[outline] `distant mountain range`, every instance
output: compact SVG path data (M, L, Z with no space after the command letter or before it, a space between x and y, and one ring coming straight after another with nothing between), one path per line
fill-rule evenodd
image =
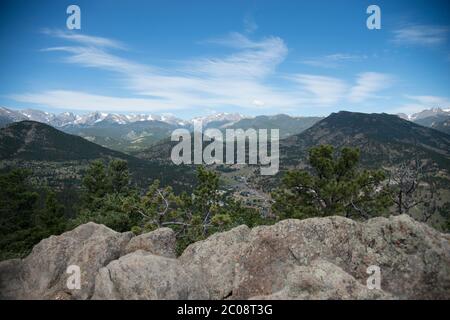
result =
M292 134L280 140L280 164L282 168L302 167L306 165L308 152L311 147L323 144L329 144L339 149L345 146L360 148L363 165L367 167L394 166L403 160L422 160L429 170L445 170L447 175L450 171L450 135L414 123L403 119L395 115L383 114L370 114L341 111L318 121L299 133ZM170 153L172 148L176 143L166 139L146 149L135 154L138 158L147 159L158 159L170 162Z
M268 116L258 116L253 118L241 119L241 120L226 126L223 128L237 129L241 129L246 130L251 128L256 129L280 129L280 139L285 138L292 135L300 133L314 125L317 122L324 117L293 117L283 114L278 115Z
M0 130L0 160L9 159L60 161L90 159L101 158L121 158L125 160L131 160L130 156L103 147L77 136L67 134L52 127L39 122L31 121L20 121Z
M161 121L173 125L181 126L189 124L185 121L172 116L164 115L142 114L126 114L128 115L112 113L93 112L82 115L76 115L71 112L67 112L56 114L33 109L16 110L0 107L0 119L4 122L8 122L10 123L25 120L35 121L47 124L58 128L62 128L68 126L91 126L100 123L118 124L120 125L143 121Z
M433 108L427 109L420 111L420 112L409 115L403 114L405 113L398 114L401 118L415 122L424 119L432 117L436 118L440 116L449 116L450 114L450 109L444 109L437 107Z
M185 128L192 131L194 121L201 121L204 128L235 129L280 129L280 138L283 139L296 136L308 129L317 130L317 125L325 120L329 121L334 114L325 119L321 117L294 117L283 114L267 116L246 117L236 113L220 113L194 118L190 120L182 120L172 116L164 116L149 114L122 114L93 112L82 115L75 115L69 112L54 114L33 109L15 110L0 107L0 127L23 120L31 120L46 124L70 134L80 136L89 141L107 148L147 159L164 158L172 144L168 143L172 132L178 128ZM406 119L408 124L412 122L419 125L432 128L448 134L450 133L450 111L437 108L431 108L409 116L402 114L389 119ZM353 117L339 129L352 128L359 121L364 120ZM394 126L390 129L378 129L398 139L400 132L392 133L399 128ZM307 136L302 136L304 146L307 142ZM368 128L360 128L360 132L368 131ZM347 137L341 137L342 142L348 141ZM389 122L377 125L386 126ZM355 135L350 140L355 141ZM390 116L385 113L384 117ZM340 132L336 130L335 135ZM381 149L387 146L380 146ZM395 154L396 150L391 150Z
M90 141L111 149L132 154L142 151L158 142L169 138L171 133L178 128L184 128L192 130L195 122L200 120L204 128L217 128L224 130L228 128L257 129L265 128L269 129L276 128L280 129L280 138L299 133L308 128L321 119L321 117L292 117L284 114L268 116L247 117L237 113L218 113L186 120L182 120L171 116L164 116L148 114L128 114L128 115L109 113L94 112L83 115L76 115L67 112L58 114L54 114L37 110L28 109L24 110L13 110L5 108L0 108L0 127L19 121L28 120L40 122L54 127L68 133L80 136Z
M289 168L305 166L309 148L322 144L330 144L338 148L346 146L356 147L361 150L362 166L369 167L394 166L405 160L418 160L425 164L427 171L434 172L437 176L450 177L450 135L414 123L389 114L367 114L341 111L323 119L317 118L294 118L282 115L256 117L252 119L242 119L227 127L254 128L264 127L269 128L275 123L285 129L286 134L280 141L280 167L282 171ZM77 136L69 134L45 124L28 120L11 124L0 130L0 171L9 167L27 167L39 174L39 179L56 184L78 183L89 162L95 159L107 160L114 158L127 160L136 183L146 185L153 179L158 178L165 184L170 184L177 190L188 190L195 182L195 169L191 166L175 166L170 159L171 147L176 143L164 138L141 150L128 154L108 149ZM128 132L129 126L133 125L135 131L138 123L130 124L114 124L98 123L94 126L84 127L88 134L95 134L109 143L116 138ZM139 122L145 131L151 123L155 132L167 133L176 126L156 120Z
M119 159L127 161L135 182L146 186L154 179L158 179L165 184L171 184L174 188L185 189L189 187L194 179L192 169L184 166L177 166L156 161L148 161L136 158L130 155L106 148L75 135L68 134L43 123L27 120L11 124L0 130L0 171L10 168L21 167L31 169L34 175L42 184L67 185L76 185L80 183L82 174L90 162L97 159L105 161L113 159Z
M0 128L16 122L27 120L43 123L68 133L80 136L90 141L108 148L119 151L128 153L135 152L147 148L158 141L170 137L171 132L178 128L187 128L192 129L194 121L202 121L203 127L214 126L220 126L230 124L245 118L245 117L239 114L220 113L192 119L187 121L168 115L142 114L121 114L113 113L93 112L81 115L76 115L70 112L55 114L34 109L16 110L0 107Z
M307 150L313 146L323 144L329 144L339 148L346 146L356 147L360 149L363 163L369 166L394 165L401 161L419 159L431 166L437 165L440 169L450 170L450 136L446 134L403 119L395 115L384 114L370 114L341 111L337 113L333 113L310 128L299 134L291 136L281 142L282 149L280 162L286 165L297 165L307 157Z
M238 113L217 113L185 120L180 119L173 116L150 114L119 114L115 113L93 112L80 115L76 115L70 112L55 114L34 109L14 110L3 107L0 107L0 125L21 121L28 120L44 123L63 130L74 130L74 128L105 127L109 125L130 125L136 123L143 123L148 124L154 122L164 123L174 127L182 127L191 128L195 122L201 122L204 127L224 128L235 127L239 124L241 128L245 129L250 128L282 128L278 124L285 124L289 128L285 134L296 133L311 124L323 118L321 117L293 117L283 114L268 116L261 116L251 117L242 115Z
M102 121L94 124L81 126L77 125L71 125L60 128L64 132L80 136L90 141L115 150L129 153L141 150L165 138L170 137L172 130L182 127L157 120L145 120L122 124Z
M108 124L124 125L139 122L147 122L157 121L178 127L191 127L195 121L201 121L204 127L213 127L217 128L236 127L237 122L243 128L260 128L265 125L268 128L272 128L274 122L277 123L284 120L288 121L288 127L294 126L293 130L289 129L287 135L292 131L294 135L298 131L295 124L301 122L306 118L311 124L323 118L324 117L293 117L283 114L269 116L263 115L254 117L246 116L236 113L217 113L208 115L201 117L196 117L189 120L183 120L171 115L143 114L128 114L108 113L95 111L81 115L76 115L71 112L67 112L56 114L34 109L14 110L3 107L0 107L0 127L10 123L26 120L36 121L50 125L57 128L72 127L87 127L94 126L99 124L104 126ZM443 109L438 107L423 110L417 113L409 115L402 113L396 114L401 118L407 120L426 126L432 126L434 123L443 122L450 117L450 109ZM304 126L304 122L299 125Z
M413 122L423 126L430 127L448 134L450 134L450 129L449 125L450 121L450 109L433 108L427 109L417 113L411 115L401 114L397 115L402 118Z

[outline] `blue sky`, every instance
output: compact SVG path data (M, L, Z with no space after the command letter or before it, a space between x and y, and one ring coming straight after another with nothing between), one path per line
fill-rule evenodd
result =
M450 108L450 5L448 1L416 1L412 0L380 1L351 0L293 1L239 1L235 0L211 1L105 1L46 1L2 0L0 7L0 105L11 108L35 108L53 112L70 111L80 113L94 110L112 112L166 113L185 118L217 112L237 112L248 115L285 113L293 115L324 115L340 110L368 112L411 113L430 107ZM68 30L66 26L66 9L72 3L81 7L81 30ZM366 26L366 7L376 3L381 9L381 30L369 30Z

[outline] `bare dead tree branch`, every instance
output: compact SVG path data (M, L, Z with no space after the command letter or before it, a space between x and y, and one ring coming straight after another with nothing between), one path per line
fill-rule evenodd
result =
M157 192L159 195L163 200L165 204L165 208L162 212L158 213L160 216L164 216L166 214L169 207L169 204L167 200L164 196L160 190L161 189L157 189Z

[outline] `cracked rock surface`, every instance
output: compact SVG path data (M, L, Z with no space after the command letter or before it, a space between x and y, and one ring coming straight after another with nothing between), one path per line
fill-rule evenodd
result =
M118 233L102 225L87 223L59 236L52 236L38 243L27 258L9 260L0 262L0 299L7 299L450 299L450 235L441 233L405 215L387 218L377 217L362 223L341 217L314 218L302 220L287 219L271 226L262 226L251 229L245 226L240 226L226 232L215 234L204 240L191 244L179 258L175 257L175 236L171 229L165 228L134 237L131 233ZM68 265L78 265L81 271L81 289L68 289L66 284L69 276L66 272ZM381 289L367 289L366 282L368 277L367 268L372 265L379 266L381 273Z

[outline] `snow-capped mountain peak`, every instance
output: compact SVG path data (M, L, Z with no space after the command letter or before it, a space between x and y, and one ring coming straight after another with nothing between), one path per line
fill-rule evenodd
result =
M24 115L17 111L11 110L7 108L3 107L0 107L0 117L3 117L10 120L11 122L15 122L25 120L28 118L24 116Z
M197 121L201 121L203 125L206 125L212 122L218 121L225 122L236 122L245 118L244 116L238 113L216 113L207 116L197 117L192 119L191 122Z
M103 113L96 111L95 112L89 113L81 116L75 120L73 124L80 125L92 125L99 122L104 120L108 115L107 113Z
M30 120L44 123L59 128L71 125L74 126L92 126L102 124L112 124L123 125L136 122L149 121L158 121L177 126L187 126L191 125L196 121L201 121L203 125L207 125L213 122L221 122L226 125L230 125L246 117L238 113L216 113L201 117L197 117L190 120L182 120L170 114L155 115L157 114L132 113L128 114L108 113L96 111L84 114L78 115L71 112L64 112L59 114L55 114L39 110L32 109L18 110L12 110L4 107L0 107L0 116L8 118L11 122L15 122L25 120Z
M110 124L116 124L121 125L141 121L159 121L178 126L184 126L187 122L170 115L140 114L128 114L108 113L96 111L80 115L76 115L71 112L65 112L58 114L54 114L47 112L33 109L17 110L12 110L4 107L0 107L0 116L8 118L12 122L27 120L37 121L57 127L63 127L68 125L81 126L90 126L106 122Z
M446 115L450 115L450 110L445 110L439 107L432 107L434 108L427 109L417 113L413 114L409 116L409 120L415 121L429 117L435 116Z

